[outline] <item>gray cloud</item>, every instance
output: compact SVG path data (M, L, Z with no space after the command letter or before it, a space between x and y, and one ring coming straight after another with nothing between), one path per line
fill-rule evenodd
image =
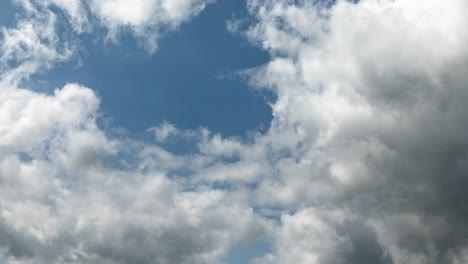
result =
M286 162L281 178L284 183L276 192L267 183L262 191L271 195L286 194L277 200L287 207L304 206L331 208L344 211L346 215L373 227L378 237L374 241L393 263L457 263L466 261L467 236L463 223L467 219L464 192L466 168L465 136L466 112L466 76L461 72L466 71L466 31L461 29L464 22L462 11L468 8L461 0L448 3L430 1L422 5L415 1L362 1L356 4L341 1L329 8L312 2L300 1L293 3L285 1L250 1L252 13L260 20L246 35L272 53L273 61L258 71L253 80L259 86L269 87L279 94L279 100L273 107L276 116L302 129L297 135L303 147L299 161ZM313 263L326 263L327 257L319 255L329 249L325 246L315 250L317 255ZM345 264L372 253L369 251L347 256ZM364 238L357 238L350 243L359 246ZM283 248L279 247L277 253L281 259ZM339 263L339 253L332 262Z

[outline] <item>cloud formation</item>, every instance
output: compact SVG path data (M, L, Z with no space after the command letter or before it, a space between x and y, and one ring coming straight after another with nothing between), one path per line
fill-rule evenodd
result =
M76 44L72 38L57 28L57 15L51 5L64 9L74 32L92 34L96 19L112 36L125 29L146 40L152 51L161 30L175 28L199 13L209 1L180 0L166 1L103 1L53 0L42 2L16 1L25 8L24 19L20 19L16 28L2 29L0 100L0 262L11 263L224 263L229 250L239 244L262 240L273 244L273 249L251 262L260 264L283 263L376 263L389 264L412 263L464 263L468 261L468 240L466 194L468 167L467 107L468 33L466 28L468 4L463 1L374 0L325 2L317 1L249 0L247 4L253 24L241 34L270 54L271 60L263 66L245 71L250 83L259 89L267 89L277 96L272 104L273 120L268 131L262 134L253 132L246 138L225 138L206 129L182 131L167 122L148 130L156 135L154 144L113 136L97 124L100 100L92 90L77 84L69 84L49 95L21 88L21 80L71 58ZM185 154L175 154L162 147L169 140L189 142L196 149Z
M309 208L323 207L341 211L348 220L340 221L357 221L377 235L375 241L382 249L382 262L401 263L466 263L467 235L463 222L467 219L464 189L466 185L466 125L467 118L466 99L467 41L468 33L463 26L468 5L463 1L382 1L338 2L330 7L322 3L307 1L254 1L249 1L251 13L260 21L248 31L247 36L272 54L272 61L257 71L253 80L255 84L273 90L279 97L273 106L274 120L270 131L273 143L278 141L275 137L284 136L286 131L294 129L288 149L297 155L278 168L280 186L269 183L259 194L275 198L287 208L295 207L301 211L283 219L282 232L288 232L288 226L295 217L318 224L321 210L307 218ZM330 253L337 258L330 260L324 253L338 249L353 239L352 231L330 221L331 225L324 228L330 239L337 236L330 230L342 230L337 243L323 243L319 247L304 251L301 263L352 263L349 258L339 259L340 254ZM316 235L306 236L302 233L293 239L283 236L278 240L276 258L266 258L274 263L285 263L288 258L299 259L287 246L289 241L312 241ZM348 251L357 250L351 246Z
M63 23L70 25L71 35L87 33L98 36L105 30L107 36L104 40L117 42L121 33L129 32L138 39L150 54L156 51L159 38L161 33L178 29L180 25L198 15L207 5L215 2L215 0L47 0L43 1L33 0L17 0L13 2L25 11L18 24L18 28L10 30L28 30L23 27L33 26L36 30L30 38L37 34L39 38L37 41L32 40L24 45L31 45L35 42L40 41L52 44L52 37L58 45L55 35L64 35ZM61 16L65 16L66 21L57 21ZM70 39L70 34L65 38L60 38L61 41ZM56 51L60 51L57 46L51 45ZM29 55L36 54L30 51Z
M254 240L256 235L265 236L270 224L255 215L238 194L220 190L213 190L195 186L189 190L187 184L179 183L164 172L170 161L177 165L176 158L160 156L160 150L155 146L134 147L143 153L130 168L115 169L116 160L111 160L132 143L109 139L97 126L96 117L99 100L90 89L74 84L70 84L50 95L44 95L21 89L4 90L0 99L1 111L1 139L0 180L1 198L0 245L5 249L5 263L216 263L236 242Z

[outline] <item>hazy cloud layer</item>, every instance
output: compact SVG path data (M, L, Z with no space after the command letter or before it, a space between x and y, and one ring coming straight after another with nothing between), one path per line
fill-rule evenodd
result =
M363 0L358 3L313 1L249 0L247 4L253 24L243 31L243 22L231 28L271 54L268 64L244 72L251 84L259 89L268 89L278 97L272 104L273 121L265 134L252 132L247 138L225 138L206 129L183 131L167 122L147 130L155 135L155 144L111 136L97 125L100 100L92 90L77 84L69 84L49 95L21 88L21 80L71 58L76 47L73 34L93 34L94 27L105 27L111 40L126 29L143 39L150 51L155 49L158 34L166 29L173 29L198 14L209 1L180 0L164 1L72 1L60 0L37 2L17 1L26 11L15 28L3 28L0 55L0 263L224 263L229 250L238 244L261 240L273 243L273 249L252 263L389 264L464 263L468 261L468 211L466 189L468 185L468 104L468 32L466 28L468 5L465 0L378 0ZM162 148L160 144L172 140L188 141L196 147L194 152L176 155ZM57 6L66 13L74 33L70 35L57 29L57 12L51 5Z

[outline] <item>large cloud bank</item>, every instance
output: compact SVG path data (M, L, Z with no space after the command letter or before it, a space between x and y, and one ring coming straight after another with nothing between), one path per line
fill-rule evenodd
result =
M57 12L65 13L74 32L95 32L96 23L108 29L111 38L121 30L130 30L138 37L176 27L200 12L208 1L181 0L163 1L60 1L30 2L18 1L25 9L25 17L13 28L4 28L0 53L1 70L0 99L0 263L122 263L224 263L229 250L239 244L266 241L272 243L272 251L251 261L258 264L275 263L361 264L366 263L399 264L468 263L468 210L466 189L468 185L468 28L468 3L463 0L363 0L357 3L341 2L267 0L248 0L247 4L253 24L241 34L271 54L271 62L244 72L252 86L272 91L277 97L271 105L274 118L266 134L253 133L246 139L224 138L207 130L182 131L167 122L148 130L156 134L153 144L112 136L98 126L99 99L91 89L71 83L51 94L42 94L22 87L22 79L72 57L77 44L56 27ZM167 140L192 141L198 150L184 156L170 153L158 144ZM142 41L153 48L157 39L143 37Z

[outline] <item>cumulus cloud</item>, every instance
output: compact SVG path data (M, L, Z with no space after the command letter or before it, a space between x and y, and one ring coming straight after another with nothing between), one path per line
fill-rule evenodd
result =
M268 203L276 196L279 203L286 207L330 207L334 210L343 210L347 216L357 214L376 236L376 240L393 263L461 263L465 261L467 244L464 223L467 217L463 187L466 183L465 149L467 138L464 132L467 119L465 103L468 94L465 85L467 31L462 26L467 22L463 14L468 7L464 1L400 1L361 1L357 3L339 1L331 6L311 1L253 1L249 2L251 12L259 21L245 35L272 53L272 61L256 71L252 83L273 90L279 98L272 107L275 118L270 131L273 143L288 132L291 137L288 147L292 153L299 152L296 158L278 163L280 188L266 180L260 186L258 195ZM338 246L325 244L307 254L320 254ZM284 254L280 238L276 256L279 260ZM318 258L318 263L329 263L324 259ZM338 258L330 263L341 263ZM290 217L303 217L301 213ZM315 240L312 234L308 239Z
M188 21L202 11L206 5L214 2L214 0L119 0L90 0L76 1L52 0L53 3L63 8L72 19L78 28L90 23L88 17L94 18L103 26L108 30L108 38L114 41L122 31L128 30L135 36L140 39L149 52L153 52L156 50L159 37L161 31L168 31L176 29L183 23ZM88 13L82 12L89 9Z
M92 90L77 84L69 84L51 94L44 94L21 88L21 80L38 71L70 58L74 48L73 39L61 43L62 33L57 30L53 5L65 11L75 32L93 32L95 20L112 35L127 30L148 41L150 50L161 30L175 28L200 12L209 1L182 0L172 1L101 1L53 0L42 2L21 0L25 15L16 28L4 28L0 53L2 71L0 88L0 263L223 263L230 249L240 243L265 240L272 244L272 250L255 259L252 263L377 263L388 264L411 263L464 263L468 261L468 209L465 204L468 169L467 105L468 35L465 1L415 0L310 1L248 0L247 5L253 23L243 34L240 25L231 28L271 54L271 61L262 66L245 72L253 86L273 92L277 99L271 103L273 118L267 133L250 133L246 138L223 137L206 129L184 131L167 122L148 130L156 136L154 143L110 136L97 122L100 100ZM195 146L188 153L174 154L163 147L172 140L182 140Z
M71 83L51 95L46 95L19 89L8 90L1 100L0 169L1 194L0 213L0 241L7 263L216 263L227 253L228 249L241 241L250 241L267 234L271 224L255 215L240 195L228 191L207 189L202 187L190 188L165 174L164 160L152 158L146 149L157 148L152 146L136 147L144 154L135 161L136 165L126 169L116 169L116 160L108 160L130 146L108 138L97 126L96 117L99 100L90 89ZM146 158L156 163L152 167L144 166Z

